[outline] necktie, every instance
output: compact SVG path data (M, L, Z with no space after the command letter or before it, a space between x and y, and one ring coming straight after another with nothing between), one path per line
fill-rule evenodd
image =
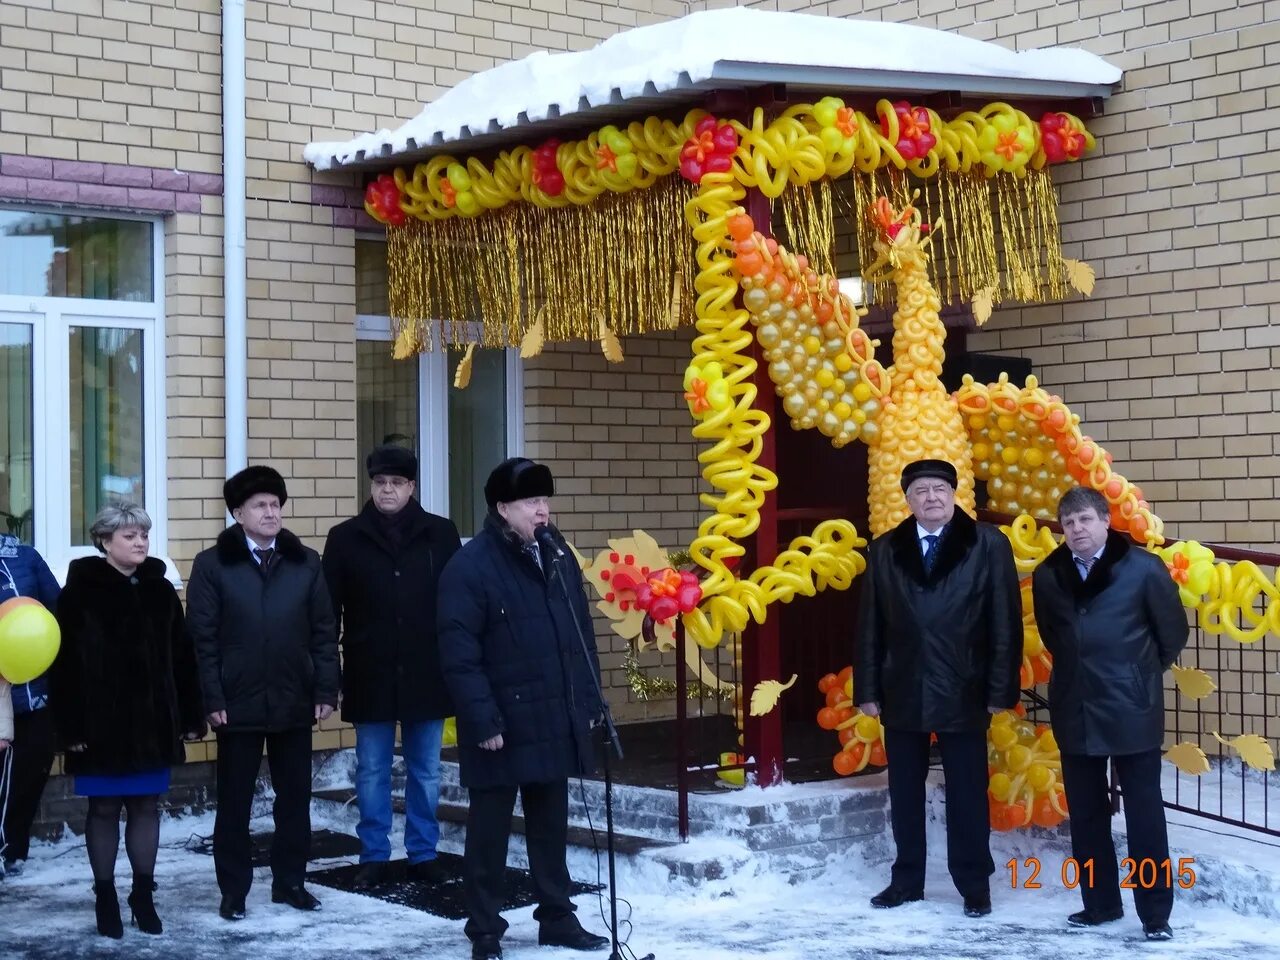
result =
M924 566L926 573L931 572L936 558L936 547L940 537L932 534L923 538L927 545L923 557Z
M268 570L270 564L274 554L274 548L268 548L264 549L254 548L253 553L258 558L261 571L264 575Z
M1076 562L1081 573L1082 579L1087 579L1089 573L1097 558L1093 557L1087 559L1083 559L1076 557Z
M528 553L540 570L542 569L542 560L539 547L535 540L526 545L525 552Z

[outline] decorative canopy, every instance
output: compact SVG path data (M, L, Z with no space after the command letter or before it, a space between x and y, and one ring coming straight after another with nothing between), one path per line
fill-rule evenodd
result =
M683 18L621 32L586 51L553 54L542 51L470 76L397 129L367 133L345 142L315 142L306 147L303 157L317 169L379 169L390 163L411 163L446 149L476 152L654 113L671 113L705 101L708 92L784 84L793 95L866 92L874 97L887 92L917 100L931 94L950 94L965 98L1067 101L1109 97L1120 80L1122 71L1093 54L1074 48L1052 48L1015 52L997 44L919 26L768 11L739 7L693 13Z

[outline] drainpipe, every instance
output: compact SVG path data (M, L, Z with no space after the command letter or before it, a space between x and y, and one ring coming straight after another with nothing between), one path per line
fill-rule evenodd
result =
M246 235L245 116L245 0L225 0L222 4L222 56L224 271L224 313L225 467L228 477L247 465L247 323L245 239Z

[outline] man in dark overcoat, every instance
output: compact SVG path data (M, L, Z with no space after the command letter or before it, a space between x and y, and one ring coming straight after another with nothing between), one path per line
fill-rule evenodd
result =
M252 876L249 823L254 790L265 744L275 800L273 808L275 827L271 851L272 901L311 911L321 904L302 886L310 849L311 727L336 709L339 692L339 660L334 616L318 554L282 526L281 511L288 497L284 480L274 468L251 465L225 482L224 499L236 522L195 558L188 587L187 627L195 642L207 719L217 732L217 809L214 832L214 860L221 895L220 914L225 920L242 920Z
M354 881L358 888L380 883L391 852L389 837L392 825L391 769L398 721L407 775L405 841L409 879L431 883L443 879L437 858L440 755L444 719L454 713L440 665L436 625L438 580L446 564L462 544L453 521L425 511L414 497L418 463L414 452L400 445L383 445L369 453L365 463L370 480L370 498L358 515L330 530L323 556L323 567L341 632L343 666L341 714L356 730L356 795L360 816L361 866Z
M606 947L609 941L584 930L574 914L566 858L569 779L593 770L591 724L604 713L597 691L599 665L588 604L579 569L549 520L554 484L549 468L522 457L506 460L491 473L484 490L489 512L482 531L452 558L441 579L439 609L440 649L446 680L456 707L461 779L470 792L465 851L465 894L469 917L465 928L477 960L502 957L500 940L508 925L500 915L511 818L518 791L522 799L529 864L538 900L539 943L589 951ZM541 526L549 527L555 549L541 549L534 532Z
M976 522L955 505L957 470L944 460L920 460L907 465L900 480L912 515L872 543L863 582L855 654L855 699L864 713L881 718L885 728L892 829L897 852L889 886L871 899L872 906L890 908L923 898L926 859L925 796L931 733L936 733L944 770L949 871L969 917L990 913L989 877L995 871L989 848L986 736L990 715L1017 705L1023 643L1019 583L1010 543L995 526Z
M1168 922L1173 903L1172 882L1178 871L1165 865L1170 853L1160 785L1161 751L1165 731L1163 677L1187 643L1190 628L1175 584L1160 557L1132 545L1124 534L1109 530L1110 510L1106 499L1094 489L1076 488L1066 492L1057 509L1066 541L1037 568L1032 578L1036 624L1053 661L1049 692L1052 728L1060 751L1074 857L1079 864L1093 863L1080 885L1084 909L1067 918L1072 926L1094 926L1119 919L1123 914L1115 847L1112 838L1107 764L1110 757L1120 783L1133 876L1135 908L1148 939L1163 940L1173 937Z

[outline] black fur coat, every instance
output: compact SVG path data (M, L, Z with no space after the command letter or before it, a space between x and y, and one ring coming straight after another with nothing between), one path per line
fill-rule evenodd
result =
M62 635L61 646L51 674L56 706L54 716L64 746L86 743L86 751L66 753L66 770L72 774L116 775L155 770L184 762L183 735L190 733L204 734L205 726L194 649L185 631L182 607L174 588L165 577L164 562L148 557L132 576L125 576L100 557L76 559L70 566L57 611Z

